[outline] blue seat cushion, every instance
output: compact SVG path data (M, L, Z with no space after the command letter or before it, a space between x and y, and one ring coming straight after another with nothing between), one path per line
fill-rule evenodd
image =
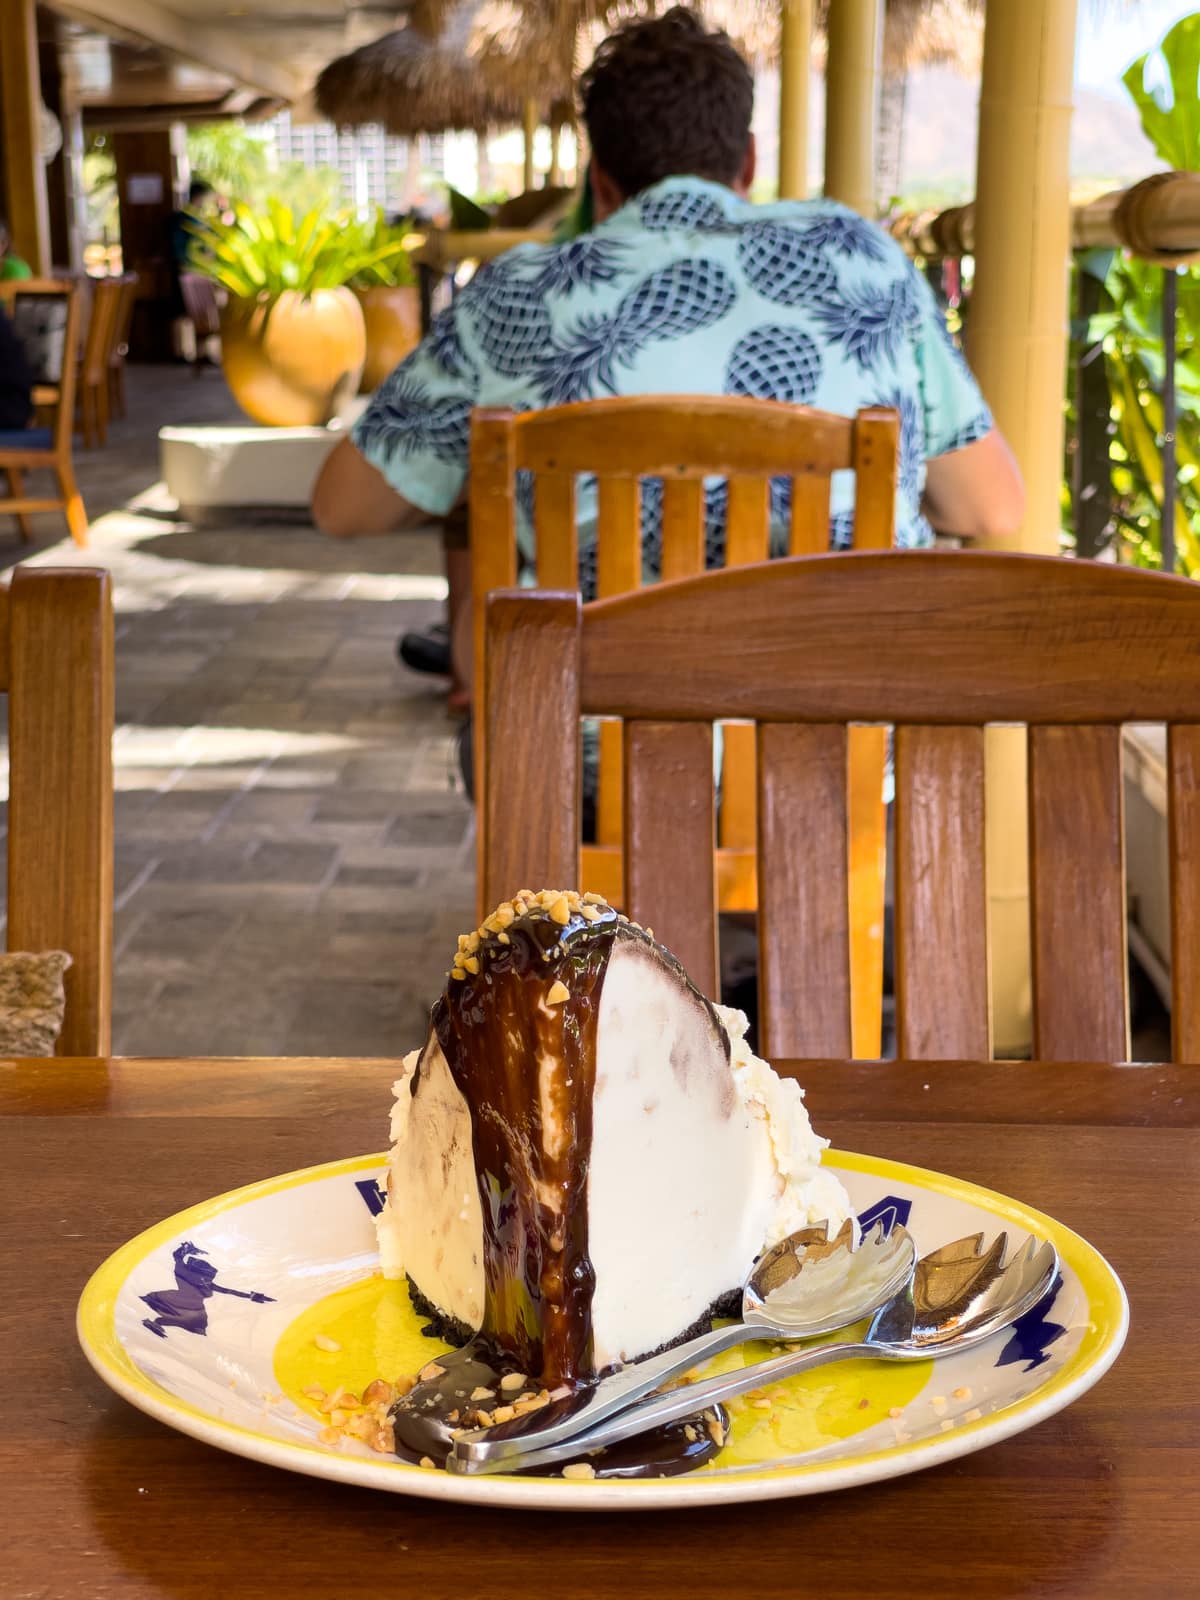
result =
M37 429L0 430L0 451L9 450L50 450L53 445L52 431L46 427Z

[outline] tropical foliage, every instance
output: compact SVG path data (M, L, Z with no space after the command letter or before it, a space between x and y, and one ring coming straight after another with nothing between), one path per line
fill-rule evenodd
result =
M279 199L270 199L259 210L237 201L230 214L219 218L195 217L190 226L194 239L193 258L195 265L237 299L272 300L289 290L305 295L355 282L394 282L384 274L411 270L403 237L383 227L380 217L367 224L348 214L318 209L299 216Z
M1123 558L1141 566L1161 566L1163 486L1162 468L1164 363L1162 339L1164 269L1119 251L1098 266L1103 275L1103 305L1086 330L1090 341L1102 341L1111 395L1110 479L1115 531ZM1185 18L1168 32L1157 49L1133 62L1123 79L1138 109L1144 129L1164 163L1177 170L1200 170L1200 101L1196 98L1200 64L1200 13ZM1175 540L1178 571L1200 577L1200 271L1190 268L1177 273L1177 361L1174 375L1177 401ZM1080 265L1082 271L1097 271L1095 258Z

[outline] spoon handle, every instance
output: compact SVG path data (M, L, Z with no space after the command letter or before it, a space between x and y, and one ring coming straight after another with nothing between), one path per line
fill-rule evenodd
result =
M556 1442L550 1443L546 1433L495 1441L496 1428L476 1441L467 1436L457 1440L447 1463L450 1471L467 1474L515 1470L571 1460L670 1422L692 1417L710 1407L765 1385L829 1363L862 1355L885 1359L896 1353L880 1345L858 1342L843 1342L793 1353L670 1391L645 1403L631 1406L605 1421L583 1428L576 1413L555 1429Z
M469 1470L503 1470L520 1457L522 1464L534 1453L567 1440L572 1440L679 1375L748 1340L763 1337L762 1330L739 1321L698 1337L648 1359L629 1364L574 1395L547 1408L459 1440L462 1458L478 1464Z

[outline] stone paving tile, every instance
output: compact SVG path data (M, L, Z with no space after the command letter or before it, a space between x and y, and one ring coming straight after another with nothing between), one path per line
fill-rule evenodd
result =
M444 592L438 539L432 531L359 541L328 541L308 526L258 522L196 528L179 519L156 478L159 424L232 420L237 411L216 374L198 383L172 369L130 369L130 418L114 425L108 449L76 455L82 488L95 521L88 549L70 547L56 518L36 519L45 547L30 555L0 518L0 560L110 568L114 579L117 645L114 1040L117 1051L159 1054L318 1052L377 1055L403 1052L419 1042L457 934L474 922L473 819L460 791L442 684L404 669L394 654L399 633L437 618Z

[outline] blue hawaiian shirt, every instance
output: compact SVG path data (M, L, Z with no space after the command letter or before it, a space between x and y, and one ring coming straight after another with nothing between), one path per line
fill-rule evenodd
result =
M696 178L671 178L646 190L590 233L563 245L522 245L484 267L436 319L429 334L379 389L353 429L354 442L404 499L436 516L449 512L461 495L467 474L470 412L476 405L531 409L611 395L724 393L775 399L848 415L871 403L893 406L901 417L895 541L904 548L929 545L934 535L920 508L926 461L982 438L993 421L924 278L887 233L836 202L822 200L753 205L719 184ZM584 480L578 491L581 581L585 594L594 593L595 485ZM643 550L646 579L659 575L662 484L643 483ZM835 473L831 496L831 544L849 545L853 523L853 473ZM724 560L724 484L706 484L709 565ZM790 483L772 483L772 554L786 553ZM530 555L533 484L519 484L522 547Z

